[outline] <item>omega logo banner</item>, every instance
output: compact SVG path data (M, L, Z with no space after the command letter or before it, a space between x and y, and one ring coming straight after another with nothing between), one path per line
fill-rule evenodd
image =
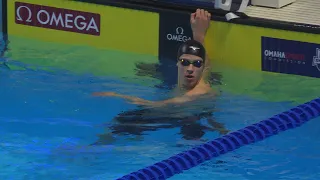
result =
M30 26L53 29L78 33L87 34L98 36L100 35L100 14L78 11L67 9L58 8L52 7L33 4L19 2L15 2L15 23Z
M160 21L159 42L159 55L160 60L165 59L176 60L177 57L176 57L178 49L181 44L182 43L188 40L192 39L192 32L190 24L190 15L185 13L184 14L165 12L161 12L160 15Z

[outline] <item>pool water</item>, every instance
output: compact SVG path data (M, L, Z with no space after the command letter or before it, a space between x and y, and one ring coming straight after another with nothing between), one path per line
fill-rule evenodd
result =
M92 96L92 92L112 91L154 100L166 99L175 78L168 78L162 67L156 69L155 60L139 69L130 61L148 63L148 56L110 50L106 52L97 49L73 46L63 50L56 44L20 39L20 43L11 44L5 58L0 59L0 157L0 179L82 179L115 179L164 159L207 141L222 136L216 131L206 131L200 140L189 140L184 138L179 125L168 127L155 124L132 124L125 129L146 130L128 134L118 134L110 135L110 129L115 123L113 118L123 112L135 110L141 108L122 99L109 97L102 98ZM204 106L214 109L212 118L230 131L234 131L287 110L299 104L317 97L318 80L304 77L275 74L236 69L215 64L213 86L222 93L216 99L203 101L194 104L172 107L166 111L154 109L149 114L165 119L171 116L186 118L194 112L201 111ZM207 179L315 179L320 179L320 145L318 128L320 124L319 118L311 121L301 127L287 131L255 144L249 145L219 157L171 178L176 180ZM105 66L97 73L93 71L89 73L84 67L92 68L96 58L98 62L111 61L112 66ZM131 72L123 73L120 69L119 64L115 58L127 61L126 65L131 66ZM172 62L161 61L174 73ZM100 141L102 137L103 143L94 146L89 145ZM42 59L45 66L39 66ZM72 70L72 63L77 69ZM111 76L110 72L119 73ZM69 68L63 69L61 64ZM200 123L206 123L205 118ZM54 50L51 54L47 52Z

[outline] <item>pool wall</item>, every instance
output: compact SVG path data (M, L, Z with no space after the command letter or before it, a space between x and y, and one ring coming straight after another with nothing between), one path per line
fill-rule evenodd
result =
M12 58L30 64L62 67L71 71L80 71L85 69L90 72L100 72L100 75L108 75L107 67L111 58L115 70L111 72L119 76L134 76L135 62L143 61L149 63L164 63L168 59L175 60L177 50L180 44L192 37L189 19L189 15L199 7L209 10L212 14L211 26L205 40L207 50L213 65L219 64L230 67L269 72L298 75L316 78L320 77L320 65L317 60L320 56L316 49L320 47L320 27L306 24L300 24L248 17L243 14L237 19L227 21L225 16L229 11L214 9L213 5L209 7L180 5L149 1L130 1L92 0L88 4L87 0L45 0L4 0L7 4L7 24L5 28L8 32ZM31 58L25 59L13 56L20 50L34 47L38 51L57 51L42 46L42 42L49 42L61 49L67 49L75 45L85 48L96 48L108 51L120 51L140 56L132 61L130 54L125 57L112 56L98 61L92 60L89 64L76 61L67 60L51 62L40 59L36 60ZM240 86L229 88L233 92L242 92ZM256 79L250 87L260 84L260 79ZM123 68L124 63L127 68Z
M2 33L3 29L3 24L2 26L3 22L3 16L2 18L3 14L4 13L0 13L0 29ZM2 6L3 8L2 3L3 3L2 0L0 0L0 7L1 11L3 11Z

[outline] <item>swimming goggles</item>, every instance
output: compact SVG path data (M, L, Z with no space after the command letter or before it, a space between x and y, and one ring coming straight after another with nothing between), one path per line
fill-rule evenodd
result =
M185 66L189 66L191 64L196 67L199 68L202 66L203 62L204 61L198 60L191 62L189 60L183 59L179 59L179 60L181 64L181 65Z

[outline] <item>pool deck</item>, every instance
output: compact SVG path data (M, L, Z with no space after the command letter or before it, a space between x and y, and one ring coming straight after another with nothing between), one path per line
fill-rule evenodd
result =
M253 17L268 19L275 20L290 22L295 23L307 24L320 26L320 0L297 0L297 1L293 3L278 9L277 8L273 8L256 6L248 6L248 7L245 12L248 16Z

